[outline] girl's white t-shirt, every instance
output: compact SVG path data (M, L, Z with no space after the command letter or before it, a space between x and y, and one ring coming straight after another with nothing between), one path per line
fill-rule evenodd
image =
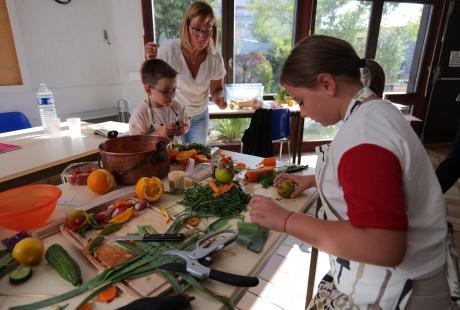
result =
M178 74L176 78L177 84L176 100L185 106L185 111L189 117L195 116L200 114L207 108L209 103L210 85L211 80L218 80L223 79L226 73L223 60L220 53L211 54L209 51L205 60L200 66L196 78L193 77L187 65L182 52L179 39L174 39L166 42L159 48L157 58L162 59L174 68Z

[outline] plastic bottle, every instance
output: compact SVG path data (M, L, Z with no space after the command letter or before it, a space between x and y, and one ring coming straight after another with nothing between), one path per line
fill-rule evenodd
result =
M41 121L43 127L46 132L48 131L48 120L53 118L57 118L57 114L55 105L54 100L53 93L47 88L46 83L40 83L40 86L36 95L36 100L39 110Z

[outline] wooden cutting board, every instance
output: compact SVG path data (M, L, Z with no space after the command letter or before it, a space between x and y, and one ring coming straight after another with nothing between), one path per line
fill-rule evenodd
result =
M107 246L106 250L110 251L110 247L120 248L111 241L107 240L111 237L118 236L127 236L125 235L136 233L139 225L150 225L159 233L165 233L173 221L166 223L164 218L156 208L148 208L141 211L135 212L129 222L123 224L122 229L107 236L105 243L100 247ZM170 289L170 285L168 281L163 278L160 274L156 273L150 275L130 280L117 284L121 290L136 297L158 296L164 293ZM104 262L87 253L86 249L89 240L95 238L100 231L94 230L88 232L82 236L61 226L60 230L65 237L79 249L98 270L102 271L109 267Z

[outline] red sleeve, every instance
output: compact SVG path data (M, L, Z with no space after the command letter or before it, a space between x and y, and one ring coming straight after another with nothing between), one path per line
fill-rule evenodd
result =
M405 204L403 186L401 165L397 157L390 151L382 147L372 144L361 144L349 150L343 154L340 160L338 168L338 178L344 194L344 198L348 207L348 216L352 225L360 227L366 227L399 230L406 231L408 226Z

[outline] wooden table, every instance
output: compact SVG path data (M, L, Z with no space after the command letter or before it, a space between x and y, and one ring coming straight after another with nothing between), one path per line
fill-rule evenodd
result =
M300 109L298 105L293 105L295 106L288 107L290 111L294 126L291 126L291 135L293 138L291 142L292 150L292 162L300 164L301 156L302 152L303 134L304 119L300 114ZM214 104L209 104L209 111L210 119L220 119L243 118L251 118L255 111L255 109L246 108L242 109L231 109L227 108L222 110ZM270 101L265 101L262 108L270 108Z
M24 304L39 300L65 292L72 288L70 284L62 280L43 260L39 265L34 267L34 276L27 282L18 286L11 286L6 276L0 280L0 308L5 309L13 305ZM285 234L272 231L262 252L258 254L251 252L241 245L234 243L228 246L228 250L234 252L236 256L222 254L213 264L213 268L237 274L248 275L257 275L273 251L283 239ZM63 191L62 199L81 203L80 207L58 205L51 219L55 220L64 216L77 208L83 208L89 205L97 205L97 201L107 197L92 194L86 187L64 184L60 186ZM61 233L57 233L43 239L45 246L55 243L59 243L65 247L81 267L84 281L87 281L97 273L84 256L63 237ZM217 293L228 296L236 303L246 290L223 284L212 280L202 282L207 287ZM282 199L277 202L290 210L299 211L308 209L314 196L314 191L308 191L295 199ZM191 289L187 294L197 297L192 303L193 309L222 309L223 305ZM113 309L131 301L132 297L124 293L110 304L96 303L95 309ZM235 160L244 162L250 167L254 167L262 158L225 151ZM259 184L251 184L246 187L248 193L277 197L274 188L264 189ZM160 207L169 207L175 204L182 197L164 195L159 202ZM134 191L133 186L118 189L107 194L113 197L121 196L128 191ZM73 309L85 295L74 298L60 304L70 303L69 309ZM169 210L173 214L181 211L183 207L179 204ZM0 229L0 238L11 235L11 231ZM303 174L312 174L314 169L309 169ZM245 221L249 221L249 216L245 213Z
M107 140L103 136L95 135L91 132L87 130L85 125L82 126L82 133L81 137L71 137L66 123L64 121L61 125L61 136L57 137L51 137L45 134L41 126L27 129L4 133L0 134L0 143L12 144L21 146L20 149L0 154L0 191L37 181L62 172L65 167L72 162L79 161L92 161L97 159L98 149L99 144Z

